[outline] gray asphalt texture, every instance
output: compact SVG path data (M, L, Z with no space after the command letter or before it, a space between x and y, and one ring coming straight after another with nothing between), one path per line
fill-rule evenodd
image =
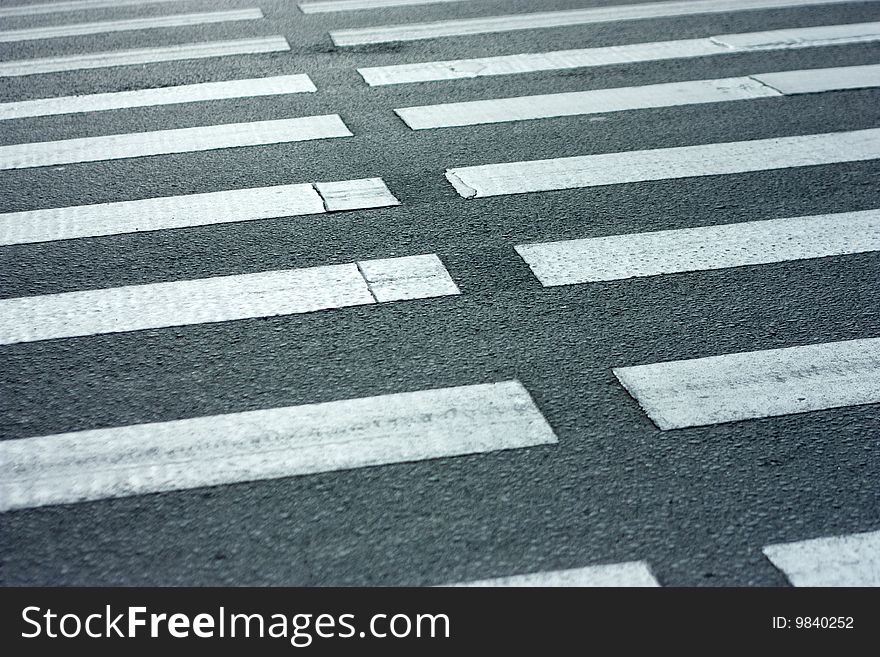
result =
M8 19L5 28L260 5L267 20L0 45L0 61L283 33L292 52L0 79L1 101L302 72L312 77L319 93L4 121L1 144L334 113L339 113L356 136L350 138L0 172L0 208L5 212L289 183L382 176L401 207L0 248L2 298L430 253L439 253L463 295L297 315L0 347L0 435L4 439L519 378L559 437L559 445L13 512L0 515L0 582L4 585L427 585L644 558L664 586L785 586L786 580L760 553L765 544L880 529L880 406L870 405L666 432L657 429L613 377L611 367L727 353L880 336L880 257L877 253L544 289L513 250L514 244L875 208L880 206L880 170L876 161L481 199L466 201L442 177L447 167L870 128L880 126L880 90L866 90L413 132L390 111L403 106L880 62L878 45L841 46L373 88L363 83L355 67L664 40L789 27L880 20L880 3L694 16L336 49L326 33L331 29L536 10L532 2L471 2L305 16L291 0L207 1ZM540 2L540 10L614 3L583 0Z

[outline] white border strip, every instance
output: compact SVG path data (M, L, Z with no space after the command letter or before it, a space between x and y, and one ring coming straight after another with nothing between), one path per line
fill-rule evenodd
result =
M401 393L346 400L21 439L0 441L0 511L238 483L358 468L557 444L557 437L523 386L517 380L495 383Z
M400 203L390 192L380 177L367 179L311 184L295 184L118 202L37 210L0 214L0 246L5 246L141 232L173 229L340 211L396 206Z
M205 42L153 48L103 52L64 56L0 62L0 77L11 77L112 67L230 56L282 52L291 50L284 36L269 36L238 40Z
M513 31L562 27L611 22L692 15L841 4L857 2L859 0L735 0L687 0L671 2L659 2L559 11L528 13L420 23L412 23L330 31L330 36L336 46L352 46Z
M759 51L769 51L853 44L880 41L880 22L868 22L726 35L697 39L642 43L615 46L488 57L359 68L358 71L368 85L377 86L529 73L534 72L697 57Z
M0 345L123 332L296 314L392 301L459 295L459 290L436 254L363 261L355 263L168 282L5 299L0 300Z
M213 82L76 96L55 97L4 103L0 104L0 120L125 109L228 99L248 98L299 93L316 93L316 88L306 73L289 75Z
M880 587L880 531L820 538L790 543L770 545L763 548L764 554L786 577L793 586L806 587Z
M0 31L0 43L6 43L112 33L141 30L177 27L198 26L217 23L263 19L263 12L257 8L224 11L183 14L87 23L58 25Z
M672 273L702 271L852 254L880 250L880 209L780 219L552 242L518 245L514 247L544 287L653 276Z
M502 195L715 175L722 175L869 160L880 158L880 128L862 130L658 149L484 165L448 169L445 176L462 197L469 199Z
M353 136L338 115L325 115L287 119L197 127L138 133L120 134L47 142L39 142L0 146L0 169L16 169L180 153Z
M636 400L651 420L662 430L666 430L785 415L849 406L880 403L880 338L865 339L741 353L620 368L613 370L620 382Z

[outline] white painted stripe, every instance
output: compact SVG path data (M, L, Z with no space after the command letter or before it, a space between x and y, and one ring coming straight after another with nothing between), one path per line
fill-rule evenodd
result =
M521 245L514 247L544 286L553 286L661 275L666 273L700 271L851 254L880 250L880 209L865 211L791 218L573 240Z
M176 129L150 132L111 135L50 142L39 142L0 146L0 169L14 169L179 153L353 136L337 114L288 119Z
M470 2L471 0L318 0L310 2L302 2L298 5L301 11L306 14L337 12L386 8L393 7Z
M537 119L706 103L711 103L783 96L780 92L748 77L740 77L712 80L701 80L607 89L431 105L394 109L395 113L413 130L420 130Z
M821 538L797 542L765 546L762 550L769 560L782 571L793 586L808 587L880 587L880 531Z
M69 0L69 1L38 4L27 4L0 8L0 18L58 13L107 8L114 8L164 3L179 2L184 0Z
M329 32L335 46L350 46L479 34L546 28L562 27L620 21L716 13L851 3L858 0L735 0L686 0L670 2L655 2L571 10L516 14L421 23L415 23L347 29Z
M323 201L326 211L331 212L358 209L378 208L399 205L400 203L390 192L381 178L362 179L333 182L318 182L315 186Z
M446 177L462 197L471 198L637 182L760 171L876 159L880 156L880 128L855 131L820 134L670 148L474 166L446 170Z
M556 70L683 58L688 58L756 51L767 51L871 42L880 40L880 22L868 22L718 36L707 38L645 43L626 45L467 59L360 68L359 72L367 84L374 86L516 74L550 70Z
M504 382L428 390L155 423L0 441L0 511L262 480L397 463L417 461L556 444L556 435L519 381Z
M411 129L419 130L623 111L754 99L800 93L812 93L880 86L880 65L790 71L742 77L670 83L464 102L402 108L394 110Z
M856 66L779 72L754 75L750 77L785 94L796 94L811 93L838 90L867 88L880 86L880 65Z
M747 352L613 369L614 374L656 425L665 430L792 414L847 406L880 403L880 337L762 351Z
M6 299L0 300L0 345L63 338L295 314L389 301L458 294L457 288L437 272L444 267L435 254L405 259L401 267L395 267L394 259L188 280ZM375 266L384 277L367 280L361 271L372 271Z
M79 206L57 208L0 214L0 246L180 228L348 210L394 206L399 204L380 178L326 183L285 185ZM334 193L329 198L324 190L329 189Z
M216 100L315 92L316 88L307 75L303 74L214 82L77 96L56 97L0 104L0 120L134 108Z
M0 77L10 77L111 67L208 58L216 57L289 51L290 47L285 38L280 36L270 36L238 40L195 43L163 47L93 53L56 57L0 62Z
M377 302L385 302L461 294L459 290L441 261L435 254L417 256L372 260L359 263L359 268Z
M183 14L76 24L70 24L0 31L0 43L68 37L162 28L205 25L217 23L260 19L264 16L259 8L237 10Z
M447 586L464 587L658 587L659 585L646 562L639 561L595 566L565 570L544 572L459 583Z

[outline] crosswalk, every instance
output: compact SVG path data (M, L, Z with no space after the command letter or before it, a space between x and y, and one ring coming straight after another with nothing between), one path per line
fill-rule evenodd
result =
M815 18L858 3L850 0L682 0L480 15L481 0L305 0L281 10L248 3L196 11L181 0L74 0L0 7L0 44L28 43L46 56L0 61L0 76L34 82L36 93L0 97L0 122L15 136L0 143L0 176L82 177L95 186L80 202L54 202L26 194L0 212L0 248L21 268L37 267L42 253L87 253L96 260L114 240L159 239L173 247L220 229L271 228L308 267L261 260L250 265L216 262L219 274L188 273L186 264L138 283L106 277L91 285L20 287L14 277L0 289L0 352L29 358L123 340L231 325L247 336L258 320L274 317L345 322L360 308L392 333L423 312L442 324L470 312L476 277L459 277L461 256L412 235L435 203L456 228L443 238L472 250L467 220L459 228L458 213L496 225L535 202L559 208L560 218L536 217L528 238L504 230L504 259L490 266L529 274L507 292L523 308L591 294L606 282L625 291L635 278L698 277L708 271L736 272L783 263L872 258L880 251L880 202L756 217L667 218L635 231L597 223L590 196L599 188L623 195L642 184L734 180L743 174L785 175L837 166L873 166L880 157L880 127L831 117L822 131L801 132L797 125L757 138L732 133L707 142L699 129L686 141L658 130L655 144L646 148L636 136L610 148L577 122L623 114L636 123L654 111L703 113L708 123L742 106L772 115L793 100L821 108L846 94L878 94L880 72L876 51L880 21L801 23L794 12L807 7ZM310 401L206 413L195 399L190 413L155 421L82 418L75 430L62 427L0 439L0 512L16 512L165 494L423 462L442 475L452 459L508 458L513 473L534 454L551 461L585 441L570 419L587 411L560 411L558 399L568 393L562 377L551 383L504 367L448 367L470 378L451 385L412 386L385 380L382 394L317 393ZM596 397L619 426L635 427L646 443L677 435L700 441L717 424L757 433L783 416L880 407L880 338L859 326L853 334L749 350L687 344L686 331L672 357L601 357L606 379L577 394ZM822 539L786 532L793 542L752 545L792 586L880 585L878 535L873 526ZM233 186L199 191L104 189L101 177L132 161L162 168L169 156L216 152L242 159L271 145L287 145L298 157L274 160ZM496 569L453 586L675 586L660 556L617 545L617 562L600 553L556 571ZM706 21L664 41L633 41L571 49L521 51L520 40L506 45L485 36L578 30L611 23L641 26L683 18ZM143 31L155 45L93 52L53 50L55 39ZM608 86L592 76L558 85L560 72L674 61L638 83ZM421 51L375 51L355 47L477 35L493 46L436 50L451 58L422 61ZM537 158L511 134L552 135L551 119L573 122L582 136L551 156ZM290 23L316 27L344 56L346 80L290 34ZM791 27L724 34L715 18L772 10ZM296 239L325 214L344 220L345 232L326 236L336 254L309 253ZM248 21L275 35L200 41L199 27L219 23L231 37ZM493 143L492 153L455 144L463 131ZM433 12L439 20L373 24L411 12ZM66 74L55 95L28 76ZM186 28L184 43L163 46L163 29ZM137 120L139 110L161 111L161 128ZM794 51L810 53L805 65L773 57ZM364 154L340 168L328 153ZM420 83L430 101L399 86ZM409 181L391 162L407 158ZM766 54L762 67L737 55ZM163 65L177 62L188 67L167 76ZM445 163L437 170L422 167L420 157ZM447 18L465 5L476 17ZM221 100L244 103L215 114ZM327 162L310 159L318 144ZM135 83L115 83L128 70ZM510 138L509 157L496 154ZM555 235L556 219L570 228ZM429 573L425 581L452 581Z

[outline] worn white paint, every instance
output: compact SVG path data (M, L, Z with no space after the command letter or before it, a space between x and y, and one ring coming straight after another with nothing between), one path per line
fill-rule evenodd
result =
M239 98L248 98L299 93L315 92L316 88L307 75L302 74L201 83L195 84L75 96L54 97L23 101L0 103L0 120L135 108Z
M637 182L739 173L877 159L880 155L880 129L862 130L668 148L484 165L448 169L445 176L462 197L471 198Z
M494 383L418 391L338 401L11 440L0 441L0 511L229 484L364 467L556 444L557 438L523 386L517 380Z
M65 24L0 31L0 43L5 43L112 33L128 31L190 26L194 27L217 23L260 19L264 16L259 8L250 8L237 10L169 15L85 23Z
M793 586L818 587L880 587L880 531L869 532L820 538L796 542L772 545L763 548L764 554L786 577Z
M82 138L59 141L39 142L0 146L0 169L15 169L180 153L353 136L337 114L286 119L166 130Z
M381 302L457 294L458 290L439 270L445 270L436 255L404 259L399 266L392 259L344 264L175 281L5 299L0 300L0 345L65 338L295 314Z
M873 210L779 219L571 240L519 245L515 249L544 286L554 286L736 267L851 254L880 250L880 209Z
M289 51L290 47L285 38L281 36L270 36L246 39L183 44L171 46L92 53L0 62L0 77L11 77L132 65L142 65L163 62Z
M408 23L331 31L330 36L336 46L350 46L427 39L524 30L563 27L621 21L753 10L790 8L851 3L855 0L687 0L668 2L649 2L636 4L568 10L514 14L439 21L423 23Z
M614 369L614 374L656 425L665 430L784 415L849 406L880 403L880 338L863 339L740 353L619 368Z
M467 587L658 587L659 584L645 561L603 565L556 571L549 571L453 584L446 586Z
M339 211L393 206L399 204L380 178L309 184L294 184L117 202L0 214L0 246L172 229Z
M880 22L866 22L716 36L705 38L631 44L547 52L527 53L500 56L367 67L357 69L368 85L375 86L517 74L545 71L719 55L758 51L768 51L874 42L880 41Z

